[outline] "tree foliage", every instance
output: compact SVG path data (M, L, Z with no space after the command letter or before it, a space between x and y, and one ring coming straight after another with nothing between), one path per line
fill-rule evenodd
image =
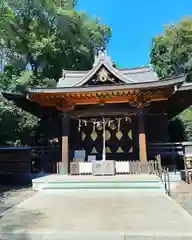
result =
M35 134L37 128L39 124L39 119L36 117L24 111L13 104L4 98L0 92L0 145L8 144L15 145L21 145L32 144ZM19 84L24 84L26 78L27 80L31 74L29 71L24 71L19 77L17 74L12 68L5 68L5 71L0 73L0 91L14 91L15 87Z
M150 56L151 57L151 61L157 73L161 77L166 77L176 75L178 75L189 72L192 68L192 17L187 17L178 22L178 24L171 24L164 27L164 33L153 38L152 44L152 48Z
M3 67L4 71L0 73L0 91L15 91L20 86L43 86L54 87L63 69L70 70L83 70L92 68L95 52L102 48L105 48L111 35L111 31L109 27L99 22L99 20L91 18L83 11L77 11L75 7L77 1L71 0L0 0L0 62ZM29 143L30 139L26 140L28 136L34 135L39 121L38 119L23 111L10 103L0 96L0 144L15 143Z
M183 74L188 74L187 80L192 82L192 17L187 17L182 19L176 24L170 24L164 27L164 33L153 38L152 43L152 47L150 56L151 58L151 62L159 77L166 77L177 76ZM184 131L187 137L187 139L192 140L192 132L191 128L192 118L192 114L191 107L182 113L171 121L171 126L170 128L172 139L176 139L173 141L178 141L180 136L180 141L182 141L184 137L181 137L181 131ZM183 127L177 127L181 125Z
M78 70L89 69L92 65L94 54L94 50L105 46L110 36L110 28L102 24L96 19L90 19L85 12L75 10L74 5L74 1L40 0L7 0L0 9L0 14L1 18L0 25L2 40L1 44L8 62L14 65L16 64L20 69L24 69L28 63L29 63L35 76L42 77L49 77L58 79L62 69L73 69Z

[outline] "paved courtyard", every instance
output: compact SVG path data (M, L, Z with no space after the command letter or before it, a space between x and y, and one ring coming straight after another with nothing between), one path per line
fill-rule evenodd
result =
M52 234L51 240L59 234L64 237L67 234L76 234L76 236L83 234L104 234L109 233L115 236L122 234L132 235L165 236L172 236L174 240L178 236L186 236L186 239L192 239L192 217L171 199L165 195L161 194L131 193L124 190L120 191L114 190L82 191L66 190L64 191L55 191L39 192L34 196L3 213L0 220L0 232L9 233L44 234ZM143 239L157 239L155 238L140 238ZM97 240L105 238L98 237ZM114 239L112 237L104 239ZM67 237L66 239L75 239ZM84 236L82 239L86 239Z

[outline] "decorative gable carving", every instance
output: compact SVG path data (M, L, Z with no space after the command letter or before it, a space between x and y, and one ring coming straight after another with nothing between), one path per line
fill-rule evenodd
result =
M122 81L118 79L104 67L101 67L97 73L84 85L89 85L87 86L94 85L101 85L118 84L123 84L123 82Z
M105 68L101 68L99 72L97 73L96 77L93 81L96 83L101 82L99 83L104 83L109 82L114 83L114 78L110 76L110 75L106 69Z
M101 82L105 82L109 80L110 82L111 80L111 78L110 78L108 73L106 69L102 68L97 75L96 81L94 82L99 82L97 81Z

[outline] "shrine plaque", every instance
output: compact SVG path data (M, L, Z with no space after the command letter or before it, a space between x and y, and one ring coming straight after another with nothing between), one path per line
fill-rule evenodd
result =
M104 161L103 168L104 168L103 171L104 175L115 175L115 161L110 160L108 161Z
M100 175L115 175L115 162L113 161L109 161L105 160L107 161L93 161L92 164L92 171L93 175L97 176Z
M103 162L101 161L93 161L92 164L92 174L95 176L103 175Z

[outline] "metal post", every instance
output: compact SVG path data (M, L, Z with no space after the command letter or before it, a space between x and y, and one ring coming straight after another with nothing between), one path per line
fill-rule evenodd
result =
M163 171L164 175L164 183L166 194L167 192L167 180L166 171L164 167Z
M105 129L105 120L103 116L103 147L102 160L105 161L106 159L106 150L105 152L106 145L105 147L106 143Z
M161 161L161 156L159 153L156 158L158 162L158 170L161 181L163 181L162 170L163 172Z
M189 183L188 173L187 168L187 163L186 165L187 161L185 149L185 146L183 146L183 154L184 166L185 178L185 182L188 183Z
M167 175L167 194L170 196L171 191L170 182L169 170L168 167L166 171Z

